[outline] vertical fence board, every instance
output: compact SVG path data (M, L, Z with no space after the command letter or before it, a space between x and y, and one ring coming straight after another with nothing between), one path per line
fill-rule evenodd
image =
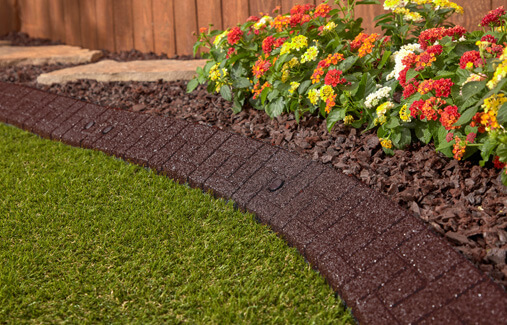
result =
M453 1L464 8L464 14L462 15L455 13L449 21L457 25L461 25L468 31L473 31L479 29L478 25L479 25L481 21L483 16L487 14L491 9L489 1L481 1L459 0L455 0Z
M166 53L170 58L176 54L175 31L174 6L174 0L154 0L152 3L152 7L154 26L155 33L154 34L154 44L155 52L159 54L162 53Z
M115 35L113 15L113 3L109 0L96 0L95 7L96 5L97 29L97 45L98 49L105 49L111 51L116 51L114 34Z
M67 45L75 45L80 46L82 45L81 34L81 24L80 22L81 18L79 5L79 1L63 1L64 16L65 30L65 37Z
M252 15L259 16L261 12L267 14L272 15L272 12L275 7L280 6L281 6L281 0L250 0L250 15Z
M193 45L197 38L192 34L198 31L197 20L196 4L194 0L189 0L185 1L179 1L174 5L175 23L176 45L176 50L179 55L190 55L193 51Z
M198 26L199 28L204 27L208 27L209 24L213 24L213 29L223 29L222 18L222 9L221 0L197 0L197 12Z
M20 29L20 25L19 18L16 11L16 0L4 0L0 2L0 35L8 34L9 32L16 31Z
M65 43L66 41L65 22L64 13L63 0L48 0L48 8L49 14L48 18L51 29L50 35L48 37L55 41L60 41Z
M223 29L228 29L226 28L232 27L240 23L244 23L249 16L249 5L248 0L222 0L223 20Z
M134 48L133 25L132 0L114 0L113 3L113 10L115 37L116 51L128 51Z
M501 6L505 6L504 7L507 11L507 0L492 0L492 6L491 10L493 10Z
M95 0L79 0L81 17L81 32L82 46L89 49L98 49L97 32L97 23L96 8L96 4Z
M359 5L355 7L355 17L357 18L361 17L363 20L362 25L366 33L371 33L375 32L381 34L381 28L375 27L375 23L374 18L379 15L386 13L387 12L383 9L383 5Z
M132 0L133 12L133 24L134 46L136 49L142 52L155 52L154 41L154 28L153 23L152 0Z
M21 17L21 31L26 33L32 37L47 37L50 33L50 27L48 19L46 19L47 15L47 0L18 0L18 4L20 9Z

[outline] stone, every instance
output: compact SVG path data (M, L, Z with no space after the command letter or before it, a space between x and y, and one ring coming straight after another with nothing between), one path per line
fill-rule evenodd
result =
M102 55L102 51L83 49L79 47L63 45L57 45L55 46L33 46L29 47L17 46L0 46L0 67L26 65L63 64L83 64L97 61Z
M204 67L206 60L150 60L123 62L119 62L111 60L105 60L92 64L84 65L63 69L40 75L37 80L38 83L48 85L56 83L62 83L75 81L79 79L87 79L96 80L100 82L123 81L134 81L149 82L157 81L161 79L165 81L186 80L190 80L195 76L197 67Z

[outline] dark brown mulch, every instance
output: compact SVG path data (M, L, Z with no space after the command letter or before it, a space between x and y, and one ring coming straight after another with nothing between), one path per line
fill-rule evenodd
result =
M298 125L292 114L271 120L263 112L248 108L236 115L231 112L231 104L213 94L208 94L202 86L190 94L186 93L186 82L126 83L100 83L93 81L80 81L63 85L44 86L36 84L35 79L42 72L54 70L57 66L34 67L0 68L0 80L35 86L41 89L106 106L170 116L215 126L288 149L308 158L329 164L345 174L353 175L371 187L386 194L402 206L410 210L429 224L458 250L501 285L507 289L507 191L499 179L499 171L489 167L482 168L470 161L464 162L449 159L435 152L433 145L425 146L414 144L407 150L397 150L392 157L384 155L375 134L338 125L329 133L326 129L325 122L317 117L307 116ZM120 61L135 59L153 59L154 55L131 51L117 54L108 52L106 57Z

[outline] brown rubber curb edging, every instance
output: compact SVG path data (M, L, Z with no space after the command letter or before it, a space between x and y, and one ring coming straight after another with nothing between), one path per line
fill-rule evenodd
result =
M152 168L180 182L205 191L211 190L217 196L234 200L241 209L254 213L261 222L269 225L299 251L327 280L329 284L346 302L359 322L365 324L503 324L507 318L507 293L423 224L420 220L384 196L372 190L355 179L339 173L321 164L303 159L282 149L213 128L167 117L153 116L106 108L22 86L0 82L0 120L50 139L81 147L100 150L123 159Z

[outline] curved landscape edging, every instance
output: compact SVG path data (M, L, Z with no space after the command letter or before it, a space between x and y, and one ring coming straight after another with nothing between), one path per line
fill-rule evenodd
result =
M381 324L408 323L486 323L497 324L507 319L507 293L429 229L417 218L384 196L372 190L355 179L339 173L323 165L299 157L285 150L206 126L169 118L109 109L26 87L0 82L0 120L53 140L57 140L75 146L99 150L126 160L152 168L178 181L203 190L211 190L215 195L228 199L233 199L240 208L255 213L260 221L267 224L301 252L313 266L321 272L333 289L339 293L361 323Z

